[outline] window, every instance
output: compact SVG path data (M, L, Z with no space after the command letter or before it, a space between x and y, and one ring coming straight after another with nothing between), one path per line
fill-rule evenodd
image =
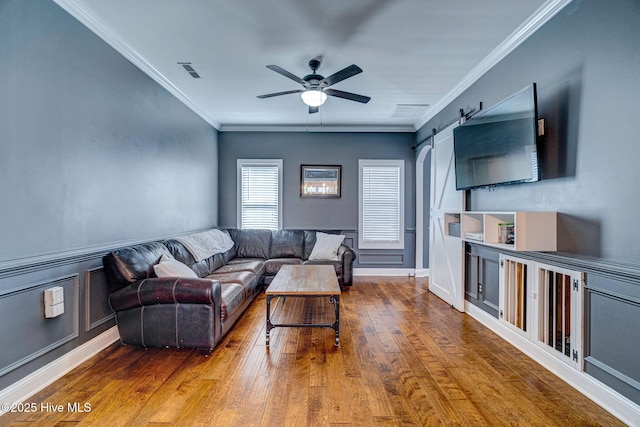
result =
M275 230L281 228L281 206L282 194L281 190L282 180L282 159L266 160L238 159L237 163L238 183L238 227L242 229L270 229Z
M359 160L359 248L368 249L404 249L404 160Z

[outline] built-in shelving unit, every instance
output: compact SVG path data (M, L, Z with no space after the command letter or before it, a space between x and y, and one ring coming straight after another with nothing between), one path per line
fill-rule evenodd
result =
M482 211L450 211L445 214L446 240L465 242L465 257L460 267L464 277L465 311L577 389L597 398L598 403L624 420L640 420L640 383L637 359L638 330L627 326L640 319L640 271L636 268L554 252L558 251L558 212Z
M520 211L504 212L491 212L467 211L458 213L450 213L446 215L452 223L459 219L460 234L449 232L451 237L459 237L466 241L513 251L543 251L548 252L557 251L557 212L524 212ZM509 227L513 232L509 239L500 239L501 231L504 227ZM457 230L456 226L448 226L447 230Z

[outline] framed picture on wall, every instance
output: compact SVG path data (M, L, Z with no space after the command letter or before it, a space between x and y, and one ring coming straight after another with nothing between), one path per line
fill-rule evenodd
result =
M301 173L300 196L304 198L341 198L341 165L301 165Z

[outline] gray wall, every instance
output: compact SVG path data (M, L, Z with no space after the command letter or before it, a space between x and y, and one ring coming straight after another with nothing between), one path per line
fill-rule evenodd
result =
M635 223L640 201L636 195L640 188L637 104L640 93L640 56L638 48L640 44L640 2L633 0L603 2L595 0L576 0L522 45L486 74L419 131L417 140L456 117L458 109L476 105L480 102L489 107L533 81L538 84L539 117L546 119L546 135L542 140L542 182L470 191L470 208L474 210L555 210L560 212L560 249L570 253L611 259L638 264L640 259L640 230Z
M114 50L50 1L3 1L0 5L0 134L0 192L3 202L0 208L0 235L12 245L0 245L0 261L91 246L133 238L150 238L160 235L215 225L217 218L216 131Z
M602 1L596 0L574 0L568 7L474 84L420 130L416 136L419 141L457 116L458 109L467 109L481 101L488 107L533 81L538 84L539 115L546 120L546 134L541 140L542 182L476 190L469 192L470 210L555 210L559 212L559 247L564 253L514 253L510 255L539 260L586 274L583 305L584 367L586 372L635 402L640 404L640 371L636 356L640 350L640 334L637 327L640 317L640 228L636 225L640 202L637 195L640 190L640 139L638 135L637 103L640 96L640 26L640 2L633 0Z
M221 132L219 140L219 180L221 184L219 190L220 226L235 227L237 218L236 160L243 158L283 158L283 229L324 229L345 231L357 251L358 205L358 159L405 159L405 251L360 251L356 266L398 268L413 267L415 263L415 155L412 147L413 135L409 133L348 133L266 132ZM338 199L318 199L300 198L300 164L319 164L342 165L342 197Z
M115 324L107 303L101 256L108 248L127 242L158 239L164 236L214 226L217 222L217 131L205 122L104 42L51 1L1 0L0 8L0 240L0 348L11 350L0 352L0 390L27 374L107 329ZM65 314L56 319L44 320L41 292L52 285L65 288Z

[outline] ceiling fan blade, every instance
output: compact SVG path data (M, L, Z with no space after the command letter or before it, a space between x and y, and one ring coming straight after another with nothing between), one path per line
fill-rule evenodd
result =
M278 96L296 93L304 92L304 89L299 89L298 90L294 90L279 92L256 96L258 97L256 98L263 99Z
M333 89L325 89L324 92L328 95L337 97L362 103L368 103L371 99L370 97L342 91Z
M327 87L346 79L362 72L363 70L355 64L347 67L323 79L319 84Z
M313 114L318 112L319 111L319 107L315 107L309 106L309 114Z
M266 67L284 76L301 84L306 87L309 86L307 82L301 78L276 65L267 65Z

